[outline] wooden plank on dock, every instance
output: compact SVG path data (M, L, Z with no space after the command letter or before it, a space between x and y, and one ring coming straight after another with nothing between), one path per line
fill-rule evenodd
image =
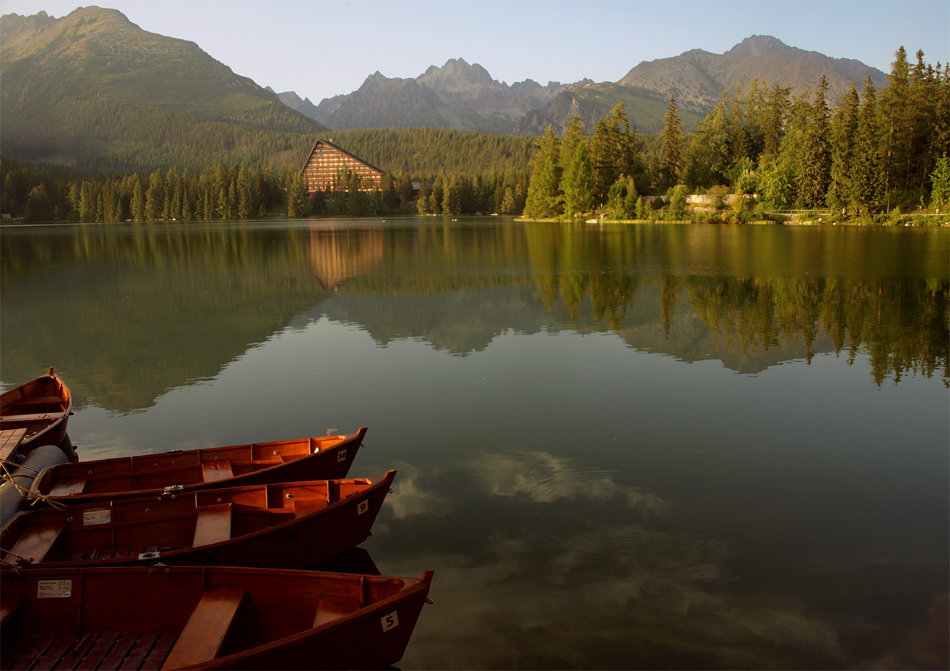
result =
M26 434L28 428L22 428L8 429L0 430L0 458L4 461L9 461L22 441Z

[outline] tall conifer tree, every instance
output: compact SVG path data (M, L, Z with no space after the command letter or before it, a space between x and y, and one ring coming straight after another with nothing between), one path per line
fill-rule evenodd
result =
M824 207L830 179L831 157L828 117L828 109L825 98L828 87L827 78L822 75L805 131L803 147L799 157L798 170L799 198L802 205L807 208Z
M572 219L578 215L590 211L593 204L592 192L594 185L594 175L591 160L585 143L581 142L577 146L573 160L564 174L563 181L564 205L564 213L567 218Z
M828 204L834 211L846 209L853 200L856 156L854 152L857 135L859 115L859 100L856 88L853 84L833 116L831 150L831 179L828 195Z
M534 158L534 165L527 193L527 199L524 212L526 216L536 218L552 218L560 216L562 203L560 194L561 168L559 162L560 143L550 124L542 137L537 153Z
M867 212L880 198L882 186L881 163L879 154L880 146L876 93L869 75L865 82L864 98L858 121L852 179L852 207L859 212Z
M677 111L675 97L671 96L664 122L664 129L662 137L663 145L662 181L664 186L674 186L683 174L684 160L685 137Z

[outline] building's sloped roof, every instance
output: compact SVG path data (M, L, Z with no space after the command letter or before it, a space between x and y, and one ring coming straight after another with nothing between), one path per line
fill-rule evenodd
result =
M317 139L308 155L301 172L304 170L316 151L319 145L326 145L341 153L355 161L364 165L382 174L383 170L354 155L326 140L321 139Z

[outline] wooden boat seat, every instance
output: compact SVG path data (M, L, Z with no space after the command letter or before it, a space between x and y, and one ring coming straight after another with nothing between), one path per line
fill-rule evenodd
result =
M82 492L88 481L88 475L77 475L69 480L59 481L55 482L48 493L49 496L65 496Z
M6 593L0 593L0 626L7 624L14 616L28 605L28 600L25 594L10 595Z
M8 404L8 407L17 406L17 405L56 404L62 405L64 400L62 396L58 395L51 395L47 396L27 396L13 401Z
M232 507L231 503L223 503L199 506L193 542L194 547L220 542L230 539L231 535Z
M17 540L9 551L11 554L31 560L35 564L43 561L62 534L67 524L63 521L55 519L42 520L30 525Z
M234 477L230 460L219 460L202 462L202 476L204 482L213 482Z
M34 413L29 414L7 415L0 416L0 423L16 423L42 421L46 421L60 419L66 416L66 412L61 411L56 412Z
M206 590L188 620L174 645L165 660L162 669L174 669L214 659L219 653L228 635L239 608L244 599L245 593L244 588L231 588L219 587Z
M331 596L327 595L322 597L318 603L317 609L313 625L315 627L332 621L356 611L360 609L361 605L359 599L351 597Z

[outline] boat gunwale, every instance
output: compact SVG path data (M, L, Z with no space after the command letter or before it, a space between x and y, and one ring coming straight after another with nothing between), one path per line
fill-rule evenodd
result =
M239 493L274 487L303 487L319 483L349 483L361 481L367 484L365 488L337 500L326 506L251 532L212 543L186 546L161 552L153 558L142 559L134 555L101 559L89 559L29 562L25 564L11 563L4 559L0 561L0 567L28 569L82 568L132 566L149 566L142 562L174 560L190 553L211 551L218 548L258 542L263 536L278 534L292 526L300 526L313 522L317 516L328 516L331 512L351 505L355 506L378 491L383 490L380 507L396 475L396 470L391 470L381 477L320 480L252 485L215 490L217 495L235 490ZM17 513L5 524L4 529L13 529L15 525L23 525L28 516L54 518L65 515L77 515L84 510L105 508L104 502L91 502L68 507L64 510L52 509L24 510ZM193 512L167 518L159 522L175 522L196 517L201 506L197 502L197 495L210 492L185 492L186 496L195 498ZM119 503L130 506L154 502L154 497L118 498ZM110 524L94 530L111 529L122 526L134 526L135 523ZM158 500L170 500L183 497L179 493L160 496ZM21 530L17 540L30 528L28 523ZM251 514L267 510L247 507ZM109 510L115 510L110 501Z
M318 441L330 436L305 438L204 448L192 450L172 450L164 452L108 458L100 460L51 465L40 470L33 481L30 491L35 498L45 501L53 501L71 506L122 499L159 496L165 494L165 487L153 487L141 489L55 495L49 493L55 483L56 471L77 470L106 465L191 454L197 454L199 458L198 466L188 466L178 469L183 472L200 467L204 463L212 463L216 460L202 460L200 455L244 448L271 446L282 444ZM252 478L270 479L271 475L285 469L300 467L302 460L314 459L324 452L345 447L349 448L355 443L354 452L361 447L367 428L362 426L357 432L350 434L340 434L342 439L328 447L314 451L287 462L276 463L272 466L214 481L183 484L176 494L188 494L208 490L257 485L241 483ZM131 471L113 476L130 478L147 475L145 471L137 472Z

